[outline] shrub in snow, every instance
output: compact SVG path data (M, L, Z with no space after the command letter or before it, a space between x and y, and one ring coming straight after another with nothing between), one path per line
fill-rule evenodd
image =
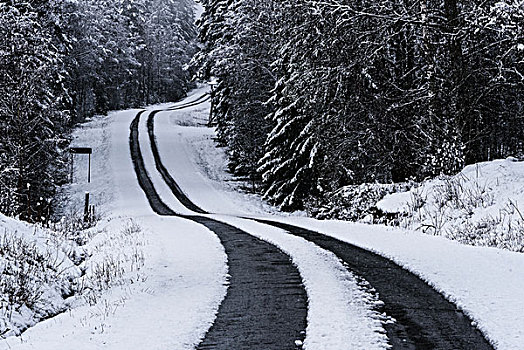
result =
M97 303L100 295L103 291L111 288L117 286L144 280L145 277L141 274L141 270L145 263L145 256L143 251L146 241L141 226L131 219L126 221L123 225L118 222L115 230L105 230L92 239L87 249L91 257L83 264L86 274L80 278L76 282L79 293L84 297L85 301L92 305Z
M524 218L520 210L516 204L510 201L505 209L501 210L499 214L494 216L489 215L481 218L477 221L467 220L461 222L451 223L450 227L442 233L448 238L456 240L466 244L497 247L514 251L524 253Z
M320 201L309 201L309 212L318 219L337 219L377 224L398 225L410 229L419 230L430 235L440 235L465 244L496 247L524 253L524 215L519 203L524 203L524 163L514 158L509 159L481 163L465 167L461 173L453 176L443 176L420 183L386 184L366 184L355 186L346 186L335 192L329 194Z
M39 320L53 315L66 309L65 299L73 293L73 279L79 275L79 271L58 246L44 236L36 236L45 232L35 232L34 236L5 229L0 235L0 282L0 335L5 336L18 334Z
M54 226L64 231L55 231L23 223L0 215L0 338L19 334L39 321L53 316L68 309L74 300L93 304L97 303L102 292L112 287L130 282L135 282L145 279L139 272L145 261L143 250L145 242L141 227L135 222L118 220L108 224L108 229L91 228L86 230L77 220L65 220Z
M404 213L400 221L403 227L421 230L427 234L440 235L466 244L497 247L519 252L524 252L524 218L518 203L522 203L524 199L524 163L511 159L486 162L468 166L459 174L452 176L442 176L422 183L409 191L409 196L404 196L404 202L400 203L398 194L387 196L377 204L379 208L387 207L390 212ZM400 204L395 207L392 203Z
M308 212L313 216L319 219L337 219L353 221L363 221L371 223L398 223L398 218L402 215L399 213L389 213L377 207L377 203L388 194L405 191L413 185L412 183L402 183L400 184L366 184L347 186L326 195L319 201L310 200L308 204Z

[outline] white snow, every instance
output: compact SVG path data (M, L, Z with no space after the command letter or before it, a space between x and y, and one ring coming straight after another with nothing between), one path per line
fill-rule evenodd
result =
M63 299L62 290L67 290L70 286L68 280L80 277L80 270L68 256L67 252L74 250L75 246L68 242L64 242L51 231L34 225L27 224L0 214L0 334L5 337L19 334L21 330L33 325L43 317L54 314L67 307L68 301Z
M403 192L391 194L387 194L382 200L377 203L377 207L383 211L389 213L394 213L399 212L404 213L408 211L409 205L408 205L412 200L412 196L411 192L407 191L408 192Z
M192 349L210 326L221 299L225 294L225 254L217 239L205 229L188 221L172 218L158 218L153 216L139 219L141 225L148 228L147 238L153 244L146 252L146 265L141 274L143 280L113 288L101 298L94 306L84 305L39 324L25 332L22 337L8 339L0 342L0 349L102 349ZM209 256L201 255L204 250Z
M309 300L308 330L304 346L308 350L346 348L350 344L363 349L385 348L386 343L379 317L371 308L377 300L356 285L354 278L332 254L300 238L284 234L281 230L230 216L240 214L268 218L315 230L376 252L391 259L417 274L465 311L500 350L521 350L524 339L524 255L495 248L466 246L444 238L426 235L416 231L334 221L320 221L304 217L276 215L276 210L261 202L259 197L238 191L239 184L226 172L226 160L223 149L216 148L212 139L215 130L204 127L208 114L208 103L183 110L157 113L155 126L160 152L165 165L190 198L205 210L221 215L213 216L277 245L291 256L304 280ZM191 349L206 332L226 291L226 256L216 236L199 225L176 218L161 218L153 214L142 191L138 186L129 154L129 124L138 111L112 113L104 127L109 133L106 156L100 155L107 166L105 173L112 179L108 188L111 212L109 220L126 220L131 217L144 228L146 263L141 272L145 278L134 283L114 287L92 307L83 304L69 312L37 325L24 334L22 338L10 338L0 343L0 348L27 349L50 349L63 348L88 349L106 348ZM496 180L497 188L493 194L501 203L522 193L524 179L520 163L505 160L481 165L481 172ZM146 112L140 125L141 141L147 168L163 199L175 210L182 210L154 169L145 129ZM404 198L388 197L381 205L394 211L408 199L407 193ZM465 170L469 177L477 173L477 168Z
M98 349L102 348L119 349L143 348L152 349L193 349L212 323L221 301L226 294L227 256L217 237L204 227L183 219L158 217L151 210L145 196L137 183L129 153L129 126L138 111L133 110L110 114L95 123L87 124L96 127L103 124L110 137L104 138L95 132L85 132L95 139L81 141L86 144L97 145L97 151L93 155L95 175L102 167L103 177L93 176L104 180L87 185L78 186L82 192L89 186L92 193L103 193L108 200L99 205L104 208L107 218L102 224L108 236L115 236L115 231L131 218L143 229L144 242L144 265L139 272L125 275L126 279L94 300L92 306L83 300L77 300L75 309L38 324L27 331L20 337L11 337L0 341L0 349ZM91 243L101 249L112 248L110 244L100 244L104 239L98 237ZM119 241L114 243L114 247L120 247Z
M402 223L406 228L420 228L424 231L454 239L464 243L483 246L494 246L524 253L524 162L518 161L514 158L479 163L465 167L462 172L454 176L442 177L424 182L420 187L414 188L407 192L388 195L376 205L385 212L399 212L407 214Z

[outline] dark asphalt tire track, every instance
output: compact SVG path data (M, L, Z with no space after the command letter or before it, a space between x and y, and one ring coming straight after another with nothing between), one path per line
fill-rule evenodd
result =
M380 311L395 319L396 323L388 323L384 325L389 339L394 349L483 350L493 349L479 330L472 326L470 319L453 304L448 301L439 293L414 274L406 270L390 260L372 252L328 236L316 232L291 225L267 220L256 219L255 221L283 229L291 234L301 237L323 248L332 252L343 261L349 270L369 283L377 292L380 300L385 302Z
M396 323L388 323L384 325L390 342L394 349L483 350L493 348L476 328L471 325L471 320L453 304L415 275L404 269L395 263L377 254L316 232L291 225L265 220L255 220L259 222L283 229L291 234L301 237L316 244L321 247L332 252L345 262L348 270L371 284L384 304L380 311L395 319ZM207 213L189 200L172 178L162 163L154 135L154 117L159 112L150 114L147 125L149 137L157 168L175 196L181 202L196 207L199 213Z
M145 111L140 111L130 125L130 149L135 172L140 186L144 192L150 205L156 214L167 216L173 216L188 219L203 225L215 233L219 238L226 252L228 259L229 287L225 298L219 308L216 320L197 349L236 350L279 350L296 349L295 340L303 341L305 337L307 310L307 296L298 271L288 256L276 247L245 232L230 225L208 218L200 216L181 215L175 212L164 203L156 191L145 167L139 144L139 121Z
M155 139L154 132L154 118L156 114L161 112L157 110L150 113L147 122L147 127L150 144L155 162L156 169L160 174L163 180L164 180L175 196L183 206L192 211L201 214L209 214L202 209L192 202L182 190L166 169L161 160L159 154L157 143Z
M211 98L209 94L208 93L204 93L194 100L183 103L176 104L168 108L167 111L172 111L186 108L200 104L207 101Z

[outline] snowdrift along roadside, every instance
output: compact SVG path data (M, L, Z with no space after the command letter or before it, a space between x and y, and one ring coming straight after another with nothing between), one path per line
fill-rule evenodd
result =
M77 300L70 311L37 324L19 337L10 337L0 341L0 349L96 349L100 348L123 349L139 348L158 349L192 349L198 344L213 321L218 307L226 292L227 258L218 238L202 226L177 218L160 218L153 213L142 191L137 184L129 154L129 124L138 111L133 110L113 113L108 116L96 118L79 129L75 137L75 145L94 146L92 184L84 183L82 175L87 172L87 162L77 159L75 171L75 183L68 188L73 199L72 205L82 203L84 192L89 191L98 212L103 218L98 228L99 232L90 242L88 252L118 252L117 256L125 258L127 263L115 263L125 269L119 283L109 286L107 291L97 294L94 298ZM128 239L119 233L126 230L127 224L135 228L137 238L131 246L139 250L122 251L122 242ZM91 257L88 261L96 264L97 258ZM139 261L140 267L139 271L134 267Z
M205 210L222 214L241 214L247 212L254 216L289 223L330 235L390 258L422 278L465 311L498 349L511 350L521 350L524 339L524 312L524 277L524 255L497 248L473 247L408 229L395 229L377 225L368 225L329 220L323 221L293 215L283 216L274 209L263 203L259 197L243 193L227 171L225 154L213 142L213 129L203 127L199 120L206 120L208 109L193 110L193 123L187 115L181 116L182 111L159 113L156 118L157 124L159 148L165 165L190 198ZM506 176L498 170L498 184L508 187L500 193L514 194L517 185L524 181L524 171L514 169ZM494 168L502 164L512 163L509 168L523 164L506 160L491 162ZM204 183L197 186L191 186L196 177ZM502 203L506 202L502 195L496 194ZM180 168L181 162L189 165ZM180 123L182 117L185 123Z
M412 229L418 229L426 233L438 235L466 244L496 247L524 253L524 162L513 158L480 163L467 166L459 174L452 176L443 176L423 183L407 192L390 194L376 204L384 212L401 214L400 221L401 226Z

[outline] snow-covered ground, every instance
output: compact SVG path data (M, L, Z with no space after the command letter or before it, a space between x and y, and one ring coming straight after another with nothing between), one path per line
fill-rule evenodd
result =
M467 244L497 247L524 253L524 162L513 158L470 165L464 168L462 172L453 176L445 176L427 181L407 192L390 194L377 204L378 208L390 213L401 213L405 215L400 221L402 226L421 230L430 234L441 235Z
M159 113L155 124L159 148L164 164L193 201L208 212L235 215L248 213L258 217L265 217L315 230L376 252L390 258L418 275L465 311L498 349L521 349L524 338L524 255L496 248L466 246L444 238L431 236L418 231L360 224L338 221L321 221L303 217L302 212L297 215L283 216L274 208L262 202L259 197L238 191L238 186L226 171L227 162L223 150L216 147L212 140L213 130L201 126L208 112L202 105L193 109L194 119L184 119L184 111ZM524 164L505 160L479 166L497 174L494 185L499 185L500 192L492 193L502 203L506 202L507 196L522 192L520 184L524 181ZM221 220L243 228L250 225L221 214ZM271 241L272 237L262 232L272 231L266 228L256 230L252 226L249 232ZM477 173L476 167L469 167L466 171ZM400 198L391 199L393 203L401 203ZM277 243L289 253L283 244Z
M140 250L123 251L125 260L131 266L120 266L118 261L113 260L118 270L122 268L126 270L120 283L93 297L80 298L74 302L70 311L40 323L26 331L21 337L11 337L0 341L0 349L97 349L101 348L118 349L192 349L198 343L212 323L219 305L226 293L227 257L217 237L200 225L178 218L161 218L153 213L142 191L138 186L129 154L129 125L138 110L113 113L87 124L75 138L77 145L94 145L93 164L93 182L88 184L78 176L74 177L79 184L71 186L73 202L82 200L84 191L92 192L93 202L104 215L99 227L102 233L92 239L90 252L95 253L102 250L117 251L125 248L126 236L137 230L141 240L134 240L132 245ZM97 257L92 258L87 261L96 267ZM142 264L139 272L133 265ZM77 169L79 174L87 169ZM126 223L132 228L126 231ZM104 131L108 137L102 137Z
M287 235L281 230L238 218L233 215L265 217L312 229L371 250L388 257L417 274L461 307L499 349L518 350L524 341L524 255L496 248L466 246L444 238L426 235L416 231L334 221L319 221L299 215L284 217L257 196L238 191L239 184L226 172L226 158L223 149L217 148L213 142L214 131L204 126L209 112L209 104L205 103L185 110L161 112L156 117L155 130L162 159L166 167L189 197L202 208L218 215L214 217L276 244L292 258L304 280L309 300L308 326L305 347L310 350L346 348L348 344L360 344L359 349L386 348L380 317L372 311L373 304L379 302L357 286L352 275L345 270L333 255L302 239ZM129 126L137 111L126 111L112 114L88 124L77 139L79 143L101 145L94 155L94 180L90 188L80 185L73 189L81 200L84 191L90 191L104 215L107 235L92 239L99 247L113 231L121 231L122 224L132 218L141 229L143 240L144 264L137 275L130 274L134 281L112 287L91 305L80 303L69 312L36 325L20 337L12 337L0 342L0 349L96 349L100 348L119 349L141 348L156 349L192 349L213 321L215 312L226 292L227 259L218 239L213 233L194 223L178 218L159 217L154 214L136 180L129 154ZM146 111L140 125L140 140L146 166L162 198L175 210L184 211L155 171L145 131ZM189 97L189 101L204 92L202 88ZM519 170L513 169L515 178L522 179ZM397 197L391 203L401 203Z
M74 244L62 241L62 237L57 237L54 232L9 218L0 214L0 335L5 336L16 335L26 328L32 326L43 318L56 314L67 307L67 295L73 287L70 281L80 276L81 272L67 253L75 249Z

